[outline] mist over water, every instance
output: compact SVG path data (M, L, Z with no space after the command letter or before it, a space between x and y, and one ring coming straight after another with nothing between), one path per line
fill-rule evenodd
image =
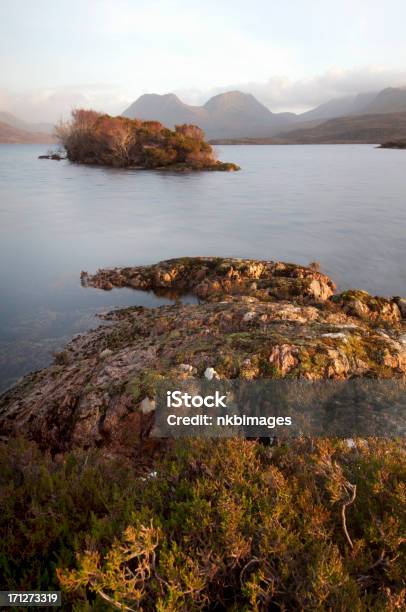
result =
M282 260L306 264L316 259L341 289L361 288L380 295L406 295L406 152L394 150L380 150L371 145L218 146L219 158L239 164L243 169L237 173L206 172L186 174L82 167L65 162L38 160L37 156L45 151L42 145L0 145L0 389L8 386L24 373L50 363L52 351L58 349L75 334L100 324L94 313L126 305L160 305L170 301L152 295L126 289L105 292L80 287L80 270L92 272L101 267L146 264L177 256L210 255Z

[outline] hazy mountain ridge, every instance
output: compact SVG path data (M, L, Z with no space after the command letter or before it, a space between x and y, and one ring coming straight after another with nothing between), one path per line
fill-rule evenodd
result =
M158 120L170 127L180 123L195 123L204 129L209 139L230 139L286 137L289 130L313 129L325 121L341 117L406 112L406 89L398 88L388 88L378 92L371 92L330 100L311 110L300 114L288 113L273 113L251 94L238 91L232 91L216 95L208 100L203 106L194 106L183 103L175 94L144 94L125 110L123 115L132 118ZM371 116L370 133L379 133L379 125L375 125L376 118ZM392 138L396 133L396 126L393 125L385 135ZM331 126L326 130L332 137ZM337 135L340 141L343 136Z
M37 123L31 123L21 119L17 117L11 113L3 111L0 111L0 122L4 122L12 127L30 132L39 132L48 134L52 135L54 132L54 124L50 123L43 122Z
M332 99L314 108L299 115L300 120L325 120L341 116L355 114L361 112L365 112L365 108L376 98L378 92L371 92L345 97Z
M273 113L256 99L253 95L237 91L232 91L212 97L202 106L193 106L185 104L175 94L144 94L122 113L127 117L148 120L157 119L169 127L182 123L195 123L205 130L207 138L219 138L253 136L262 136L265 130L267 134L274 133L294 121L296 116L292 113Z
M373 100L372 99L363 111L367 113L391 113L406 112L406 89L394 88L386 88L378 93Z
M286 112L273 113L251 94L238 91L230 91L213 96L202 106L185 104L176 94L143 94L121 114L125 117L159 121L169 128L184 123L197 125L204 130L209 140L234 141L254 140L268 142L380 142L380 139L404 138L403 118L398 115L406 112L406 88L397 88L390 87L378 92L372 92L332 99L315 108L300 114ZM29 143L29 142L50 143L56 141L51 137L54 127L51 123L29 123L7 112L0 112L0 142ZM344 122L335 120L346 118Z
M400 113L388 113L355 115L330 119L312 128L297 129L281 133L278 136L281 142L288 144L305 144L366 143L377 144L389 140L406 138L406 112Z
M2 121L0 121L0 144L52 144L56 142L55 138L52 135L41 132L20 129Z
M50 123L30 123L25 121L6 111L0 111L0 143L5 144L33 144L38 143L51 144L57 141L53 135L54 129L54 125Z

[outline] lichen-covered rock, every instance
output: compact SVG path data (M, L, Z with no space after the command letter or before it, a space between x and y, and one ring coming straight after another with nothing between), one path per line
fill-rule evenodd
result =
M335 286L328 277L314 270L289 264L261 261L212 258L183 258L150 266L99 271L95 276L82 275L82 283L102 288L107 282L114 286L130 286L157 291L186 292L207 296L204 302L193 304L178 303L158 308L133 307L115 311L103 317L110 323L76 338L65 347L64 357L42 371L28 375L18 384L0 397L0 434L7 436L23 433L57 453L75 447L103 446L110 452L135 452L147 444L153 416L155 386L166 375L180 379L209 377L255 379L262 378L345 379L357 376L406 378L406 324L395 301L372 297L362 292L346 292L329 299ZM366 308L354 307L355 302Z
M400 321L402 317L399 305L396 301L396 298L389 300L383 297L371 296L368 292L359 290L349 290L337 295L333 296L333 301L341 306L344 312L362 319L368 319L375 322L383 322L396 323Z
M334 294L335 285L327 276L315 270L301 266L279 262L224 258L198 257L200 258L182 258L164 261L154 265L128 268L119 268L99 270L95 275L81 274L82 282L85 286L92 286L97 288L126 287L156 291L169 289L179 292L190 292L204 299L214 299L225 294L248 294L259 299L267 298L324 301Z
M394 301L397 305L400 311L401 315L403 319L406 319L406 298L399 297L395 297L394 300Z
M269 357L269 362L274 365L277 371L283 376L290 372L294 367L298 365L298 360L297 356L299 351L297 347L292 345L286 344L279 345L275 345L272 349L271 353Z

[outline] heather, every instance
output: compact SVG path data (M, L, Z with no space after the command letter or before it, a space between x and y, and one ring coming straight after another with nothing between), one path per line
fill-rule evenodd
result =
M5 589L63 587L64 609L205 610L333 609L342 610L403 610L405 603L406 456L404 443L374 439L357 440L352 445L344 441L299 439L286 445L269 446L256 441L231 439L221 442L194 440L163 449L153 467L110 458L95 451L78 451L53 459L36 448L35 444L16 440L3 444L0 451L0 472L2 513L0 521L1 539L0 565Z

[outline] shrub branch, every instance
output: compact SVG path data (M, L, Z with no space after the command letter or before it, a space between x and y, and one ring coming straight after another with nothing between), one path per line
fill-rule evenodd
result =
M342 527L350 548L353 549L354 547L352 540L348 532L346 521L346 508L354 503L356 496L356 490L357 488L355 484L354 485L348 482L346 486L351 492L351 498L343 503L341 510Z

